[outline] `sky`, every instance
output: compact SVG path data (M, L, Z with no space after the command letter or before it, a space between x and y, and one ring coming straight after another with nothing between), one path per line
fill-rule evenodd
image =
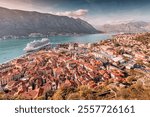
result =
M100 25L107 24L122 23L132 21L150 21L150 12L149 14L150 8L150 0L0 0L0 6L12 9L26 10L29 11L36 11L44 13L49 13L57 15L66 16L75 18L79 18L83 19L87 21L96 27Z

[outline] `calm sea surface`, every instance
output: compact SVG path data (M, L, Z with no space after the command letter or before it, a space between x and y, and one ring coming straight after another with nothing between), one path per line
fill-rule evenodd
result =
M22 55L26 53L22 50L26 47L27 43L28 43L34 40L35 38L26 38L28 39L18 39L4 40L0 40L0 64L13 59ZM74 36L53 36L49 37L50 41L52 44L61 43L77 42L80 43L86 43L90 42L91 43L106 39L111 38L112 34L93 34L91 35ZM40 38L36 38L36 39L36 40L40 40L42 39Z

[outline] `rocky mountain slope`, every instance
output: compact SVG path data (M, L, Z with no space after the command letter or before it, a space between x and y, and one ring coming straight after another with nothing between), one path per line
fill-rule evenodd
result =
M25 11L16 10L12 10L0 7L0 37L11 35L16 36L26 36L32 33L38 33L45 34L54 33L54 32L58 34L61 33L87 33L89 34L98 32L94 27L85 21L84 21L80 19L75 19L64 16L58 16L50 14L46 14L42 13Z
M99 29L105 32L117 32L118 34L118 32L133 33L145 32L149 32L150 30L150 23L148 22L144 22L141 21L137 22L133 22L125 23L110 25L112 24L106 24L102 26L101 25Z

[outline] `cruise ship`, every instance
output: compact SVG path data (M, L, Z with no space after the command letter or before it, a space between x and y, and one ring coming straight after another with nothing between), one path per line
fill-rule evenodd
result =
M48 38L44 38L41 40L35 40L32 42L28 43L26 47L24 49L25 52L31 52L39 50L43 48L45 48L45 47L50 45L49 39Z

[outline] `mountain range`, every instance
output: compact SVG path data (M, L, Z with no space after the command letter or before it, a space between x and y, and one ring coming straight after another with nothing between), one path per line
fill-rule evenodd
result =
M91 25L87 22L81 19L78 19L70 18L66 16L59 16L46 13L41 13L33 11L29 11L13 10L1 7L0 8L0 37L12 35L15 36L27 36L32 33L40 33L45 35L45 34L47 35L51 33L58 33L56 34L63 33L68 33L75 34L73 33L82 34L80 33L89 34L97 33L100 31L98 31Z
M118 33L122 32L127 33L133 33L146 32L150 32L150 22L138 21L133 21L131 22L126 23L114 24L106 24L101 26L100 25L98 29L105 32L111 32Z

